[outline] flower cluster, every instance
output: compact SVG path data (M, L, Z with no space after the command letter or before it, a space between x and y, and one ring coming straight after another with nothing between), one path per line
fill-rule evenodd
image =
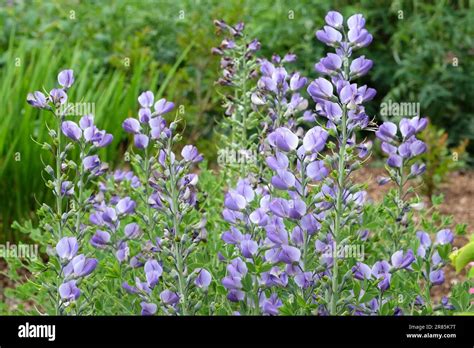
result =
M175 103L167 101L164 97L155 102L154 101L154 94L150 91L146 91L141 94L138 99L141 107L138 113L138 120L134 118L128 118L124 121L122 126L125 131L134 135L134 144L137 149L146 149L150 143L150 138L156 140L170 135L169 131L165 126L165 121L161 116L173 110ZM154 109L153 113L151 110L152 106Z
M372 37L365 28L365 18L359 14L349 17L345 23L341 13L330 11L325 18L326 26L315 33L317 38L335 50L316 63L315 69L321 76L307 85L307 79L286 66L297 58L294 54L258 60L255 56L261 44L256 40L247 40L243 23L231 26L222 21L215 21L216 28L227 35L214 53L220 55L223 75L217 83L234 89L232 95L225 96L226 119L222 144L233 151L249 150L256 154L254 164L227 165L219 179L205 167L203 155L192 144L180 147L181 137L176 131L179 123L178 113L171 123L166 120L175 104L146 90L138 96L138 117L125 119L121 127L134 138L130 148L124 155L127 169L110 171L96 151L112 143L113 137L95 124L93 114L69 120L68 91L74 84L73 70L62 71L58 76L59 87L46 94L39 91L28 94L27 101L32 106L53 113L56 127L48 130L51 141L40 145L53 154L56 164L45 166L46 184L54 194L55 208L44 204L39 210L40 226L46 233L40 236L49 256L44 272L32 272L42 289L34 301L49 297L52 304L43 303L47 314L138 313L145 315L191 315L200 314L289 315L390 315L446 313L453 310L467 311L473 307L468 296L469 286L454 287L451 297L433 303L430 290L445 283L444 267L452 250L454 235L449 228L451 221L434 213L430 219L412 187L405 187L409 180L421 174L426 166L415 159L428 149L416 136L427 126L425 118L402 119L399 125L388 121L376 128L365 111L364 103L374 98L375 90L353 81L369 72L374 63L363 56L355 57L354 52L370 44ZM351 176L369 157L372 142L358 139L362 130L374 130L388 159L386 168L390 177L380 179L381 184L392 181L397 185L385 195L381 204L368 203L365 185L353 183ZM456 253L460 269L468 262L464 254ZM302 89L307 91L312 100L303 98ZM228 183L225 194L220 184ZM308 110L310 100L316 104Z
M63 282L59 287L59 293L64 305L66 305L70 302L75 301L79 298L81 292L77 285L81 279L92 273L97 266L98 261L94 258L86 258L84 254L76 255L78 251L79 247L77 239L74 237L65 237L60 240L56 246L56 251L60 261L61 267L60 276L63 277Z
M400 121L399 126L391 122L384 122L376 132L376 136L382 141L381 149L389 156L387 162L388 166L397 170L392 177L399 185L403 185L406 178L395 175L402 174L404 166L417 156L427 151L426 144L422 141L417 139L416 135L425 129L427 124L427 118L415 117L411 119L404 118ZM421 163L416 163L411 166L409 177L414 177L422 174L425 170L425 165Z
M153 315L161 308L160 312L182 314L186 315L198 310L198 306L193 306L190 297L196 296L192 291L192 287L206 291L211 281L211 274L206 269L199 267L192 270L188 269L187 260L200 242L206 239L205 218L201 218L197 210L198 196L198 175L192 172L193 167L204 159L193 144L184 146L181 151L181 159L178 159L173 149L180 136L173 134L177 121L168 126L162 115L172 110L174 103L161 99L154 104L155 111L151 112L150 108L153 104L154 96L152 92L148 91L141 94L138 99L142 107L139 111L139 120L129 118L123 122L124 131L134 134L134 144L137 149L144 150L144 157L136 153L132 158L132 163L136 169L137 176L131 174L129 180L135 181L130 187L137 199L137 205L128 197L118 201L116 207L125 199L128 203L123 206L131 207L131 201L136 212L135 221L127 224L124 229L125 239L118 240L116 254L119 262L125 261L125 257L132 254L126 240L136 239L138 250L130 259L128 267L134 270L143 269L146 281L142 281L143 274L136 274L134 286L125 281L122 286L127 292L138 295L141 299L142 315ZM109 236L99 232L91 242L100 247L103 241L102 236L109 240ZM120 182L124 176L120 172L114 175L114 182ZM154 295L160 288L159 295L160 307L156 304L157 300ZM139 224L143 224L145 233L141 233ZM147 150L152 144L156 153ZM109 207L102 214L107 214Z
M223 106L225 110L226 119L221 125L221 139L225 151L246 154L251 154L255 152L257 145L254 133L259 121L258 115L251 107L250 97L256 88L256 79L258 75L255 53L260 49L260 42L256 39L249 40L244 31L245 25L241 22L234 26L228 24L221 20L216 20L214 23L219 34L225 32L226 36L218 48L213 48L212 52L221 56L220 65L223 74L216 83L222 86L228 86L232 88L232 93L223 92ZM247 177L250 173L258 171L255 168L257 164L250 161L240 161L240 163L231 162L225 164L224 169L229 180L234 184L232 177L234 173L238 173L240 177Z
M223 212L224 218L232 227L221 236L226 243L235 246L234 254L240 254L228 267L227 275L222 282L229 291L228 298L232 301L243 301L246 292L255 295L245 302L252 308L251 304L259 303L264 314L276 314L274 306L267 306L273 310L266 312L262 306L268 302L259 299L265 295L265 288L286 287L292 278L297 290L305 296L311 296L311 288L317 280L316 261L312 255L314 241L312 237L319 231L324 214L314 202L310 193L310 185L324 179L329 172L323 161L318 158L320 152L324 149L328 133L318 125L308 131L301 139L287 127L279 127L269 134L266 141L269 148L266 164L270 170L271 176L268 183L253 190L250 179L241 179L235 188L228 191L224 200L225 208ZM254 286L246 289L242 287L241 278L247 274L247 268L251 269L250 278ZM243 263L247 265L243 274L233 263ZM276 304L279 300L276 293L271 293L270 296Z
M425 267L421 267L423 277L433 285L439 285L444 283L445 279L444 272L442 268L447 262L440 256L439 250L441 250L447 246L450 247L454 239L453 233L448 229L442 229L436 234L436 238L433 244L430 237L425 231L418 231L416 235L419 241L419 246L417 252L418 257L422 260L422 265ZM442 253L446 255L447 251Z
M233 27L222 20L215 20L214 22L219 34L222 32L227 32L227 37L222 40L220 46L212 49L212 53L222 56L220 63L222 70L222 75L216 83L226 86L235 86L242 83L241 79L244 78L248 79L257 77L254 68L254 56L261 46L259 41L256 38L249 42L246 38L244 32L245 24L241 21ZM226 115L231 115L233 107L230 103L227 107ZM245 68L246 75L241 76L241 68Z
M282 58L276 55L272 56L272 62L262 58L259 62L261 75L257 85L258 87L251 97L251 101L256 107L260 107L260 112L263 116L263 128L270 132L281 126L285 126L293 130L296 123L295 116L303 112L307 109L308 101L298 92L306 86L307 79L301 76L299 72L289 73L283 64L295 61L297 56L293 54L287 54Z
M49 134L52 139L51 144L47 143L42 144L43 148L52 152L56 162L55 169L48 165L44 169L51 178L46 184L53 192L56 198L55 212L52 208L45 209L57 223L56 228L47 226L56 238L56 254L59 267L56 271L58 278L58 289L61 301L56 304L57 313L64 313L65 309L69 303L78 299L81 292L77 286L82 278L90 274L97 267L97 260L93 258L87 258L82 254L76 255L80 248L80 244L88 230L88 226L83 224L83 218L91 207L92 203L85 191L94 179L103 174L108 169L108 165L100 161L99 156L93 153L98 149L108 146L113 140L113 136L95 125L93 115L83 115L78 123L66 119L66 115L71 113L73 106L67 105L68 97L67 92L74 82L74 75L72 70L64 70L58 74L58 81L61 87L52 89L47 97L40 91L28 94L27 102L34 107L47 110L54 114L56 125L56 130L50 130ZM78 164L67 156L74 147L78 147L80 159ZM65 146L64 140L70 140Z
M283 234L287 232L282 230L280 240L276 231L269 231L274 240L265 237L264 231L271 222L268 191L261 187L254 189L248 179L240 179L235 188L228 191L225 197L224 204L223 217L230 225L230 229L222 234L222 240L230 247L225 251L227 259L221 254L222 261L229 259L226 269L226 275L221 282L228 292L227 297L229 301L242 303L241 310L246 314L262 314L274 315L278 313L278 309L281 305L275 293L270 288L281 286L285 287L288 283L288 277L286 272L280 268L280 264L291 264L292 260L299 261L299 250L289 245L288 236ZM268 300L264 291L272 291Z
M330 235L322 235L326 239L330 239L332 243L331 250L335 251L351 241L352 236L349 232L360 223L360 212L365 199L365 192L359 187L349 182L348 178L351 173L361 165L361 161L368 156L371 145L370 141L357 143L356 134L357 130L369 128L369 118L362 104L372 99L375 95L375 90L364 85L359 87L353 80L366 74L372 66L372 62L363 56L353 59L352 54L357 50L370 44L372 37L365 28L365 18L359 14L351 16L347 21L347 30L344 26L343 16L338 12L330 11L325 18L326 25L323 29L316 32L316 37L325 44L335 48L335 53L329 53L315 65L316 71L327 77L320 77L310 83L307 89L308 93L316 103L315 111L316 115L325 119L327 132L336 137L338 150L327 158L335 180L327 180L322 188L322 196L327 200L320 204L328 210L325 216L332 221L328 226ZM338 307L338 294L346 283L346 278L341 279L339 269L339 261L330 260L332 269L329 273L330 281L328 295L327 311L333 315L340 313L343 309Z

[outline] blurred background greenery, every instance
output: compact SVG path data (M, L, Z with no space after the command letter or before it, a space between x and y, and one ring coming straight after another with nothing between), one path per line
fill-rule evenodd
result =
M325 53L325 46L315 40L314 32L323 25L325 13L331 9L338 10L346 16L362 12L367 19L367 27L374 37L373 44L362 53L375 62L373 71L364 82L377 89L378 95L368 108L370 114L377 115L382 101L419 102L423 116L429 116L435 132L446 133L442 146L446 148L457 146L465 139L471 165L474 151L474 95L472 85L474 78L474 1L388 1L248 0L141 1L19 0L4 0L0 6L0 186L0 240L14 238L10 226L15 219L32 218L38 203L50 199L41 177L42 161L49 160L30 137L45 141L47 134L45 122L53 122L46 115L26 105L27 92L37 89L52 88L61 69L73 68L76 76L76 84L71 90L70 99L95 103L96 118L100 127L115 135L114 143L103 154L111 165L120 165L121 157L127 146L127 136L121 130L122 120L136 114L138 93L147 89L157 91L167 98L185 106L184 141L196 143L212 163L216 156L214 125L224 116L214 84L219 74L218 59L209 51L221 41L214 34L213 18L221 18L232 24L241 20L247 24L247 31L262 42L262 56L291 51L298 55L297 68L311 78L316 78L313 65Z

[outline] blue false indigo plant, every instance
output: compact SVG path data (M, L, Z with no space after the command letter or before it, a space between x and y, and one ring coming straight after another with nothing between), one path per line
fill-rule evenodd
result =
M204 159L194 145L183 146L180 160L173 151L175 143L181 140L180 136L173 134L178 121L173 121L169 128L162 115L170 112L175 105L171 102L161 99L154 103L154 94L148 91L141 94L138 99L140 104L139 119L129 118L124 121L123 128L134 136L134 146L137 152L132 157L132 163L138 176L129 176L131 181L135 177L135 183L131 189L138 203L126 197L118 201L115 211L111 209L112 215L119 217L122 210L126 213L135 213L135 222L128 223L123 230L123 238L113 244L119 263L129 262L121 271L135 274L134 285L130 285L127 281L123 281L122 287L126 292L137 295L141 302L141 314L146 315L161 313L186 315L198 313L202 305L202 298L196 290L206 293L211 281L211 273L202 267L189 268L188 260L200 242L205 241L207 233L205 227L206 221L199 212L197 187L198 175L192 172L194 166ZM101 212L104 225L113 229L109 232L98 231L90 242L98 248L109 244L110 234L116 234L120 219L113 220L108 217L110 207ZM128 241L135 243L134 249L138 250L132 257ZM121 173L116 173L113 181L122 181ZM124 209L117 209L125 199ZM154 112L150 109L154 104Z
M378 179L379 184L383 185L391 181L394 182L397 188L394 202L398 208L393 215L393 230L389 233L393 240L394 249L397 249L399 243L405 234L403 226L407 224L407 213L411 208L406 202L407 195L413 191L411 188L405 192L407 181L414 178L424 173L426 165L416 160L416 156L420 155L426 151L426 146L424 142L416 138L416 135L426 128L427 122L426 118L415 117L411 119L405 118L401 119L399 126L391 122L385 122L380 126L376 132L377 138L381 140L381 150L388 155L387 164L386 168L389 175L388 177L382 177ZM406 169L410 166L410 170Z
M257 39L249 40L244 31L245 25L241 22L232 26L221 20L215 20L214 23L217 29L218 34L225 33L225 37L221 42L220 46L212 49L213 53L221 56L220 65L223 74L215 83L219 85L230 87L231 91L224 90L222 94L226 117L220 128L223 148L219 148L219 162L223 164L223 168L226 173L227 180L235 184L235 180L231 180L235 173L243 179L251 173L258 172L256 160L258 134L256 130L259 118L251 106L251 97L256 88L257 66L255 54L260 48L260 43Z
M46 231L51 233L51 241L56 244L54 249L50 254L49 264L57 275L56 284L43 284L48 290L56 309L56 314L75 313L82 313L86 306L72 306L79 298L81 294L80 285L84 277L88 276L97 266L96 258L90 258L79 252L81 245L90 227L83 223L83 219L91 205L86 189L95 179L106 171L108 166L101 162L95 151L110 144L113 138L111 134L97 128L92 115L82 116L78 124L74 121L66 119L66 115L75 114L73 109L68 102L67 90L74 84L74 75L72 70L63 70L58 76L59 88L52 89L46 97L41 91L28 94L27 102L34 107L49 111L54 115L55 129L50 129L51 143L45 142L42 147L51 152L55 160L55 170L49 164L45 168L45 172L51 178L46 181L46 185L52 190L56 200L55 209L44 204L42 208L51 221L56 221L55 226L45 225ZM79 151L79 162L75 162L72 158L68 158L69 153L76 147Z
M326 234L326 239L331 239L332 243L330 250L335 253L356 240L350 232L357 226L361 208L365 194L357 185L350 183L349 178L352 172L360 166L363 159L367 157L371 146L370 142L357 142L356 131L369 128L369 117L365 112L363 103L372 99L375 94L375 90L364 85L359 87L353 80L366 74L372 66L372 61L363 56L353 58L355 51L370 44L373 36L365 29L365 19L359 13L348 18L346 28L341 13L330 11L325 18L326 24L323 29L316 32L317 39L335 49L335 53L329 53L315 65L316 71L326 77L320 77L309 84L307 91L316 103L316 114L326 119L326 130L337 139L330 149L332 153L327 158L332 172L322 191L328 202L326 217L331 222L327 224L330 236ZM331 315L341 314L345 311L340 294L347 288L347 273L343 274L342 260L336 257L330 260L331 268L329 276L331 282L327 287L323 304Z
M59 86L48 93L37 91L27 95L28 104L53 114L55 125L48 131L52 141L39 144L53 155L54 165L45 166L46 184L56 198L54 207L43 204L39 210L40 228L15 226L41 244L49 256L48 261L20 265L30 270L33 279L17 286L16 294L27 294L45 314L95 314L190 315L199 314L292 315L388 315L449 313L473 311L468 283L453 286L451 295L436 302L431 291L446 282L445 269L454 239L450 219L435 212L440 200L433 197L433 206L426 210L409 184L426 169L417 157L426 151L426 145L415 136L426 127L426 118L403 118L398 125L387 121L377 128L365 112L364 103L374 98L375 90L354 81L369 72L373 62L354 53L370 44L372 37L365 28L365 18L359 14L349 17L345 24L341 14L332 10L325 18L326 25L315 33L318 39L335 50L315 64L315 70L322 75L307 85L307 79L287 66L297 58L292 54L267 60L255 58L261 43L245 37L243 23L231 26L222 21L215 21L217 28L228 35L213 52L220 55L223 75L217 83L234 90L224 97L227 117L222 126L226 133L221 142L226 151L234 151L223 169L229 186L223 199L212 193L224 191L217 182L222 182L202 165L196 168L204 159L195 146L187 145L175 152L182 136L175 133L179 120L165 121L175 104L146 90L137 98L140 105L137 118L126 118L122 128L133 137L132 153L124 156L128 166L110 173L96 151L110 144L113 136L96 127L92 114L73 120L67 92L74 84L73 71L65 70L58 75ZM354 183L351 176L369 158L372 142L357 138L366 130L374 132L387 156L387 176L379 179L380 184L393 183L394 187L380 204L368 201L365 185ZM310 109L304 90L315 103ZM249 150L255 155L252 162L247 162Z

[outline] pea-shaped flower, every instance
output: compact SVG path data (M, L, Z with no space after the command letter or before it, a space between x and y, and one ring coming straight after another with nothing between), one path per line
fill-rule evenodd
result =
M78 250L78 243L76 238L74 237L64 237L57 243L56 248L56 250L59 257L64 260L71 260L76 254Z

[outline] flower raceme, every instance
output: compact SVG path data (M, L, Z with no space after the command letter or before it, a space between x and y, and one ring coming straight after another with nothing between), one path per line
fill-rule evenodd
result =
M114 253L123 270L130 268L134 274L134 282L124 281L121 287L128 293L140 297L141 315L152 315L157 313L178 314L185 315L199 310L199 305L191 300L200 292L206 293L212 279L211 273L201 266L190 270L187 261L200 242L206 239L205 219L200 217L196 210L198 194L198 175L192 172L193 167L202 161L203 157L193 145L183 146L180 160L173 150L175 143L180 140L179 135L172 135L176 125L176 120L169 127L163 116L173 110L174 104L163 98L155 102L153 92L145 91L137 98L141 107L138 113L138 119L128 118L123 123L123 130L134 135L134 146L140 153L133 154L132 163L136 176L132 173L116 172L112 178L114 190L125 178L131 183L129 196L121 197L112 194L107 205L101 196L96 197L96 212L91 215L91 221L101 229L96 231L89 243L97 249L110 250ZM109 189L105 183L104 192L110 196Z
M55 270L57 275L57 290L59 294L59 302L55 304L56 314L72 313L69 304L79 299L82 292L79 288L82 279L90 275L97 268L98 259L87 257L83 254L77 254L81 248L80 243L89 229L87 225L83 224L83 219L86 213L91 207L91 203L85 193L86 185L105 172L108 168L107 164L101 162L98 155L91 154L96 150L107 146L113 141L113 136L95 125L93 115L85 115L80 118L79 123L66 119L66 115L70 114L74 107L69 105L67 92L73 86L75 79L73 71L69 69L59 72L58 77L59 88L53 88L47 96L38 91L28 94L27 102L34 107L49 111L54 114L56 122L56 130L50 130L51 144L44 143L43 148L51 150L56 162L56 171L50 165L46 166L45 171L53 179L47 182L47 186L51 188L56 198L56 209L51 208L47 210L52 220L58 222L52 231L56 241L55 255L59 262L51 264L51 268L60 268ZM67 156L73 147L78 147L80 160L78 164Z
M327 165L323 168L318 164L313 167L326 175L326 167L332 169L334 180L326 179L321 188L321 192L315 195L324 199L316 205L331 222L329 226L329 233L322 234L318 242L333 252L353 237L347 233L361 222L357 212L361 212L366 194L348 180L351 173L360 166L362 160L368 156L371 145L369 141L357 143L356 131L368 128L369 118L362 103L372 100L376 93L375 89L357 85L354 80L368 73L373 66L373 62L364 56L354 57L354 51L367 46L372 42L372 36L365 28L365 20L362 15L356 14L348 18L345 29L343 16L335 11L330 11L325 18L326 26L316 32L316 38L327 45L334 48L335 52L329 53L315 64L315 70L323 76L316 79L309 84L307 91L316 104L315 115L325 121L325 132L335 136L339 150L326 158ZM335 260L323 253L321 260L331 268L325 273L330 281L327 292L328 301L321 301L323 306L322 312L328 312L333 315L345 310L338 306L338 294L347 284L346 278L341 278L340 260ZM316 132L314 138L322 138ZM317 250L324 250L320 245ZM354 204L356 209L351 208Z

